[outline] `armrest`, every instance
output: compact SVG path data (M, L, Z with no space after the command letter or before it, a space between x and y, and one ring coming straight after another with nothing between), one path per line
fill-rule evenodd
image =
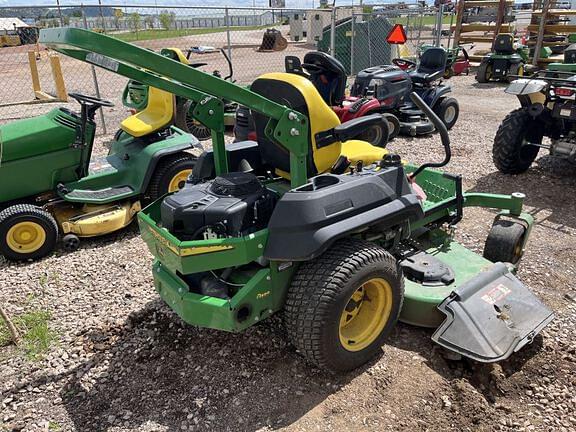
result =
M357 136L371 126L382 122L382 118L383 118L381 114L371 114L373 115L364 116L353 119L346 122L334 128L334 134L339 141L346 141L353 138Z
M367 116L359 117L348 121L329 130L317 133L315 136L316 144L317 148L321 148L329 145L335 142L339 141L343 142L355 138L369 127L382 122L382 121L386 121L381 114L373 114Z

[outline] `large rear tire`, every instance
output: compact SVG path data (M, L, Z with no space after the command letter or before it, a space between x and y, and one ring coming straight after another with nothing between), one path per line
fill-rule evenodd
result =
M58 226L56 221L51 214L39 207L28 204L18 204L7 208L0 212L0 254L4 255L7 259L12 261L35 260L45 257L53 251L56 245L58 234Z
M375 244L354 239L346 239L338 242L317 259L303 263L297 271L288 290L285 306L284 320L289 338L303 356L318 367L333 372L345 372L361 366L379 353L384 340L396 323L402 306L404 285L401 269L393 256L385 250Z
M522 63L512 64L509 69L507 80L509 83L519 78L515 77L517 76L524 77L524 63L520 62Z
M196 161L195 157L191 154L182 152L162 158L156 167L152 178L149 183L147 195L151 201L154 201L167 193L176 191L182 188L195 165Z
M479 65L476 76L476 80L480 83L487 83L491 78L490 74L491 66L488 62L484 62Z
M375 124L370 126L361 133L357 138L360 140L365 141L377 147L385 148L389 140L389 124L388 119L382 116L381 121Z
M204 141L211 138L211 130L200 123L193 117L190 111L193 110L194 102L189 100L178 101L176 109L175 125L186 132L191 134L196 137L200 141Z
M542 144L543 134L541 129L534 125L535 121L528 113L525 108L520 108L513 111L505 117L498 129L495 137L492 152L494 164L499 171L506 174L517 174L525 172L535 160L539 151L539 147L528 143ZM530 141L526 138L530 135Z
M389 131L388 136L388 141L390 141L399 135L401 126L400 127L400 122L398 118L394 115L390 113L384 113L383 116L385 117L388 122L388 127Z

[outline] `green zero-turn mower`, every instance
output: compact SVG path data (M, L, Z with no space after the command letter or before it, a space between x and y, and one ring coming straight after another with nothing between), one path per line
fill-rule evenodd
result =
M50 253L55 247L60 235L65 249L74 250L79 246L81 238L103 235L120 229L128 225L140 209L143 200L154 200L184 184L195 163L193 155L184 151L198 144L194 137L171 125L174 112L172 94L155 88L150 94L146 105L139 113L125 119L106 157L92 158L96 128L95 114L100 107L113 105L107 101L76 93L69 93L80 105L80 113L63 107L55 109L44 115L9 123L0 127L0 254L10 260L38 259Z
M413 101L435 121L447 155L442 162L417 166L403 163L398 156L364 142L348 140L372 121L367 116L342 124L308 79L293 74L275 73L262 75L247 89L187 67L165 57L109 37L77 29L50 29L41 31L41 42L53 49L131 77L132 71L146 65L148 83L186 98L192 87L206 95L194 113L222 127L224 96L252 109L259 142L241 142L226 146L216 138L213 150L201 154L191 176L181 190L158 200L137 214L142 235L156 261L152 264L156 291L189 324L237 333L281 311L290 340L311 363L334 372L356 369L376 354L397 320L437 329L432 337L436 342L450 350L483 362L502 360L532 340L554 315L513 274L526 245L534 219L522 212L523 194L501 195L462 192L462 177L438 171L450 160L449 136L441 120L414 94ZM481 257L454 240L454 229L468 206L499 209Z
M479 83L485 83L491 81L509 81L511 76L520 76L524 75L524 69L525 65L528 60L528 48L522 45L515 47L514 38L512 34L502 33L497 35L494 42L493 51L485 56L482 60L477 70L476 79Z

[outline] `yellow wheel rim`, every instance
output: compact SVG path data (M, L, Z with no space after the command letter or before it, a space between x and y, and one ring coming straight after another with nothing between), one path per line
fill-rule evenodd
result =
M381 278L373 278L364 283L353 293L341 314L339 329L339 334L340 342L346 350L356 352L364 349L374 342L381 333L389 319L392 308L392 290L390 284L385 280Z
M174 192L181 189L183 187L186 180L192 172L192 169L187 169L179 172L173 177L169 184L168 191L169 192Z
M8 246L17 253L26 254L32 253L40 249L44 244L46 240L46 232L42 226L34 222L27 221L25 222L21 222L16 224L9 229L6 235L6 241Z

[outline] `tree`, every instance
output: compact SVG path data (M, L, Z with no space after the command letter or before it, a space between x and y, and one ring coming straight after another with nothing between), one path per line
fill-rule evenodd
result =
M144 20L146 29L147 28L152 29L154 28L154 17L150 15L147 15Z
M137 13L133 13L129 15L129 20L128 18L129 26L130 28L137 33L141 26L141 16Z
M174 23L175 19L175 14L174 12L170 12L166 10L164 10L160 13L159 18L159 20L161 24L164 29L169 30L172 24Z
M122 10L118 8L119 9L114 9L114 24L117 30L121 29L120 28L120 21L124 14L123 14Z

